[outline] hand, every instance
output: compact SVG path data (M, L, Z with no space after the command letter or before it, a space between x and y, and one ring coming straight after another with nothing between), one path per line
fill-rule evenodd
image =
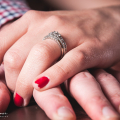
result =
M0 113L3 113L6 111L8 106L10 102L10 96L11 96L10 92L7 87L6 85L4 73L4 70L3 63L0 67ZM3 114L0 114L1 115Z
M5 53L4 61L5 67L5 72L7 84L10 89L16 93L19 99L22 106L22 101L24 106L28 104L33 91L32 82L35 77L40 74L42 74L36 78L38 78L41 76L46 76L50 78L49 84L45 87L40 90L44 90L58 85L67 79L85 69L93 67L108 67L120 60L120 56L118 55L119 47L119 35L114 31L119 31L119 21L117 16L119 16L119 8L115 7L110 7L112 8L108 8L85 11L71 11L67 12L63 11L47 12L29 11L22 17L7 27L3 27L0 33L1 38L1 62ZM42 41L42 38L50 32L55 30L62 34L68 46L68 53L60 61L53 65L57 60L60 56L61 52L58 45L54 41L50 40ZM39 91L38 85L34 84L34 87ZM110 22L115 23L114 29ZM108 34L105 32L111 29L110 34ZM112 40L114 36L115 41ZM108 16L111 18L108 20ZM108 15L106 18L106 14ZM70 30L74 29L74 31Z
M120 71L110 70L109 68L109 72L104 71L106 70L100 69L93 69L92 71L88 72L87 70L79 73L70 79L65 82L66 89L68 90L68 91L72 96L79 104L82 107L92 120L119 120L120 118L120 108ZM50 119L55 120L65 120L74 120L75 118L73 110L71 107L69 102L63 94L63 93L60 88L61 87L57 87L55 88L54 88L44 91L41 92L34 89L33 95L35 100L40 107L44 110Z

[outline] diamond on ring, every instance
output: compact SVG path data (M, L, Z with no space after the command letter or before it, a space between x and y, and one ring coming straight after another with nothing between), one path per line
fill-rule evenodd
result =
M61 58L64 56L67 51L67 47L66 43L62 37L61 34L60 34L56 31L49 33L48 35L43 38L43 40L50 39L55 40L57 42L61 49Z

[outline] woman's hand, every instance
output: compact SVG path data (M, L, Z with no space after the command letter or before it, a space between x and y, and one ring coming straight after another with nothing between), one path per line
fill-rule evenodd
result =
M111 14L111 8L107 8L109 9L99 9L98 11L94 10L86 11L84 12L82 11L83 14L75 15L78 13L75 13L69 16L69 14L67 17L63 15L55 17L55 15L53 22L56 18L56 20L57 21L53 23L59 23L59 25L57 25L62 27L56 27L57 31L61 31L60 32L63 36L68 46L68 51L66 55L58 62L55 64L50 64L51 67L50 67L38 76L33 83L34 88L41 91L44 90L51 88L60 84L74 75L83 70L86 69L94 67L102 68L106 68L113 65L118 62L120 58L119 51L119 43L120 45L119 35L117 32L120 28L118 23L116 17L120 17L119 16L116 11L114 14L115 15ZM49 61L53 60L51 61L56 60L52 57L52 53L54 56L61 57L56 55L61 54L59 53L54 53L59 51L57 50L58 46L53 45L53 43L49 44L50 40L46 40L46 41L42 43L46 43L43 48L46 56L49 56ZM35 52L34 51L36 50L32 50L28 57L27 61L25 62L29 65L24 65L26 66L23 71L25 72L25 71L32 63L31 58L33 58ZM70 20L70 16L75 19ZM119 9L115 8L114 10L117 11ZM77 19L78 16L81 17ZM52 29L55 26L53 25ZM52 51L54 50L55 52ZM41 56L43 55L38 55Z
M120 44L118 31L120 30L119 23L119 19L120 13L119 15L120 7L111 7L109 8L105 8L93 10L85 11L63 11L47 12L29 11L22 17L18 20L8 26L2 28L0 33L1 39L0 43L1 47L0 53L1 57L1 62L4 55L5 54L4 60L5 70L6 79L8 87L13 91L15 91L15 103L18 105L24 105L24 106L28 104L32 94L33 89L32 84L33 79L38 78L45 76L49 79L49 83L43 88L39 88L37 84L34 83L34 87L38 90L45 90L58 85L65 81L67 79L73 76L83 70L88 68L95 67L99 67L104 68L108 67L112 65L120 60L119 48L119 44ZM60 48L55 41L49 40L42 41L43 37L54 30L59 32L62 35L66 42L68 47L68 51L66 55L58 62L54 64L59 58L61 54Z

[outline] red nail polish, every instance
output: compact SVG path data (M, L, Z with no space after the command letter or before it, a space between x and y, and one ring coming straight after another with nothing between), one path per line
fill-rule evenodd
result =
M23 105L23 98L19 95L16 93L16 95L14 99L14 101L15 105L19 107Z
M43 77L35 81L36 84L38 84L38 87L42 88L48 84L49 80L47 77Z

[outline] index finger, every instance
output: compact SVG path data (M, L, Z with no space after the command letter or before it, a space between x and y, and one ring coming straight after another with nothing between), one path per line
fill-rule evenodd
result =
M59 85L79 72L83 70L88 68L93 67L97 64L96 60L94 60L94 62L91 60L89 59L91 59L84 48L87 47L85 42L84 44L83 42L83 44L79 46L79 48L77 47L68 52L61 60L49 68L37 77L35 81L33 83L34 88L39 91L42 91ZM87 56L88 58L85 57ZM89 65L88 63L89 60Z

